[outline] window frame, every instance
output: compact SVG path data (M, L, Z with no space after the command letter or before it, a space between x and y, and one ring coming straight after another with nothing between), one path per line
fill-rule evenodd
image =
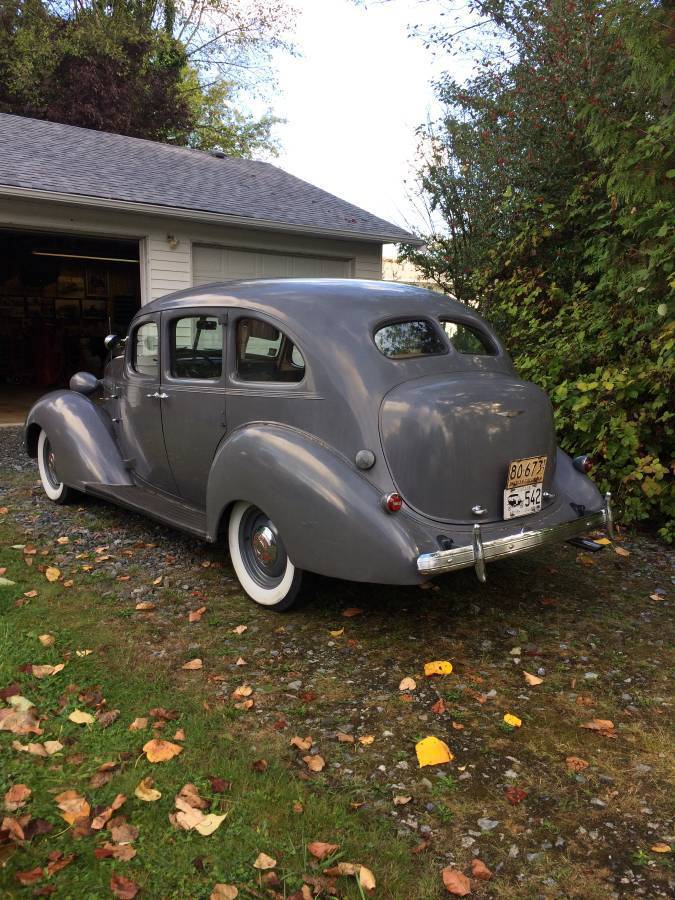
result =
M127 376L151 382L159 382L161 376L162 338L161 320L159 314L148 314L148 316L133 322L125 349L125 367ZM138 332L142 327L150 324L154 324L157 330L158 349L157 358L157 367L155 372L152 376L136 369L136 340Z
M371 336L372 342L379 356L393 363L399 364L415 360L437 358L449 355L451 348L445 334L438 321L426 315L410 315L406 316L392 316L378 322L372 329ZM439 339L443 349L437 352L416 354L403 357L395 357L385 354L378 346L375 338L379 331L391 325L402 324L408 322L423 322L429 325Z
M168 367L170 377L176 381L203 381L209 383L219 382L222 378L225 362L224 358L225 354L224 346L225 342L224 327L222 322L216 314L194 313L191 311L177 316L168 317L168 340L167 344L168 350ZM192 376L177 374L175 370L177 349L176 338L177 324L183 320L194 319L198 320L205 318L214 320L221 330L220 363L220 370L216 376L202 378Z
M177 307L165 310L161 312L162 322L162 383L178 387L182 385L189 385L218 388L224 385L227 375L228 333L229 318L228 311L221 307L213 306L195 306L193 307ZM216 378L201 378L177 376L172 373L172 343L171 339L174 321L193 317L197 318L204 317L215 318L222 327L222 364L220 376Z
M238 388L251 387L257 390L264 389L274 392L300 389L305 390L308 383L308 372L309 368L306 354L297 339L288 328L285 323L281 323L257 310L238 309L232 320L230 346L232 350L231 354L230 379ZM302 378L296 381L270 380L255 380L242 377L239 371L239 356L238 333L239 323L246 319L256 319L279 331L282 337L281 347L284 347L284 338L292 344L300 353L304 361L304 366ZM292 353L292 349L288 358L292 363Z
M444 314L439 316L439 324L444 338L448 343L453 352L466 357L495 357L499 355L499 349L495 342L489 333L477 323L463 321L461 317L451 318ZM459 350L454 344L451 338L444 329L444 322L465 328L471 332L476 334L482 341L486 352L480 353L475 353Z

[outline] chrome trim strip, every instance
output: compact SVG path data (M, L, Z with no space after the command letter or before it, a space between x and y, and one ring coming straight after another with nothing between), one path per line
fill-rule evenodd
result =
M485 582L485 562L506 557L531 550L550 543L562 542L596 528L606 526L609 531L613 523L610 497L606 495L604 508L599 511L584 515L574 520L560 524L492 540L483 541L480 525L474 525L472 544L460 547L421 554L417 559L417 567L419 574L432 575L474 566L479 579Z

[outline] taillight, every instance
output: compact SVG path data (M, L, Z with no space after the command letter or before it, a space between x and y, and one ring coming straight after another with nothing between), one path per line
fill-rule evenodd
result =
M591 471L593 467L593 460L591 456L584 454L574 458L573 463L576 469L585 474Z
M400 511L403 502L401 495L396 492L392 492L383 496L382 501L382 505L388 512L393 513Z

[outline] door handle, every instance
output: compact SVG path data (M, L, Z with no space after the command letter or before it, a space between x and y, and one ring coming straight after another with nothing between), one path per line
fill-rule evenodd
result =
M169 399L169 394L162 392L157 392L152 393L148 393L146 396L149 398L160 399Z
M161 392L157 394L157 395L159 399L168 399L169 397L169 395L168 394L164 392Z
M149 393L145 396L148 398L156 398L154 399L160 398L160 395L157 391L153 393Z

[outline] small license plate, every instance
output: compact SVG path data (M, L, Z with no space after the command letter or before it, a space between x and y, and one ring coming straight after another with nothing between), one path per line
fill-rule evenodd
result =
M538 456L520 459L511 462L508 468L507 483L506 487L509 489L525 485L535 485L543 481L547 462L547 456Z
M504 492L504 519L510 519L526 515L540 511L542 507L543 482L535 484L519 486L512 488L507 488Z

